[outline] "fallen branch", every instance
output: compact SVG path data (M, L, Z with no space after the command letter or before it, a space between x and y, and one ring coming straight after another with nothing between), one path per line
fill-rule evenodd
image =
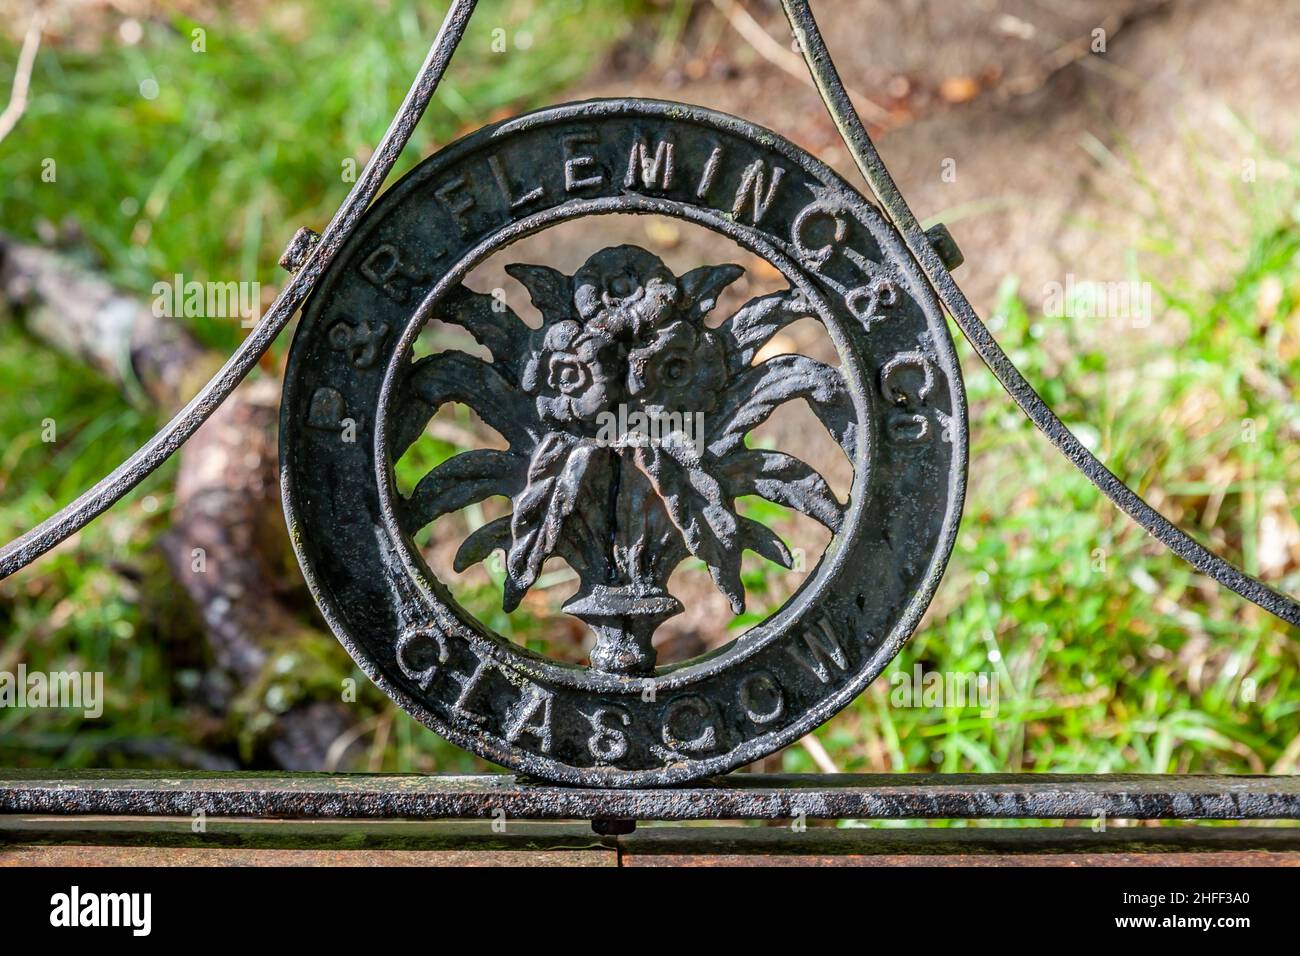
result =
M1022 97L1038 92L1068 68L1080 63L1091 68L1119 70L1111 61L1094 53L1093 48L1094 36L1090 33L1060 42L1040 61L1037 69L1003 83L996 92L1009 97ZM1166 12L1175 0L1151 0L1149 4L1121 13L1114 13L1104 18L1097 27L1110 43L1122 32L1150 17Z
M43 14L36 12L26 34L20 51L13 81L9 103L0 115L0 141L4 140L17 124L26 109L31 77L37 53L39 49L44 22Z
M218 704L234 725L246 758L263 749L284 770L322 769L336 739L348 733L359 717L342 703L338 670L325 663L336 647L331 637L305 624L276 587L278 564L286 537L279 500L276 438L278 387L271 379L247 381L216 411L181 452L171 527L161 542L169 568L198 611L209 647L229 691ZM14 313L33 337L81 361L129 395L169 412L183 404L219 363L219 357L203 347L183 327L60 254L0 238L0 310Z
M829 774L837 774L841 772L820 741L813 734L809 734L798 741L813 760L821 772Z
M713 0L714 5L735 29L753 48L763 58L785 72L809 86L816 86L802 56L775 40L738 0ZM895 123L895 118L888 110L859 92L845 87L858 113L868 122L882 129L890 129Z

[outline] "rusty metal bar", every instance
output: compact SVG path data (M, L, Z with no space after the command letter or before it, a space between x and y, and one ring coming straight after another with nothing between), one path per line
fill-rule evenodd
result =
M1087 819L1248 820L1300 819L1300 776L974 774L893 774L789 775L739 774L687 786L650 790L607 790L535 784L507 774L455 776L243 773L200 774L124 771L4 771L0 771L0 814L187 816L201 810L208 815L250 818L465 819L502 817L519 820L638 820L642 821L836 819Z
M668 866L883 866L968 867L1001 866L1295 866L1300 863L1300 827L1112 827L1096 831L1090 826L868 828L739 826L654 826L617 836L597 836L582 824L478 821L236 820L214 818L198 833L189 817L75 817L0 815L0 866L215 866L234 865L663 867Z

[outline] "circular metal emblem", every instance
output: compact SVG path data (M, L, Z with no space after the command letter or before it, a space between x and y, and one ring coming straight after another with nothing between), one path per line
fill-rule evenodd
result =
M778 136L730 117L676 104L634 100L592 102L553 108L483 129L420 164L373 207L306 307L291 350L282 411L282 475L291 536L308 582L331 628L368 675L409 713L448 739L494 762L553 781L598 786L664 785L731 770L793 742L849 703L893 658L929 604L952 549L966 485L966 410L959 369L942 313L896 233L876 209L826 167ZM471 268L514 241L564 221L613 213L668 215L715 230L772 264L790 286L720 318L711 313L742 267L711 262L678 276L643 248L593 246L590 258L573 276L528 262L508 265L542 314L541 328L530 328L500 301L461 285ZM788 567L790 550L769 528L738 513L735 499L755 494L814 518L835 535L814 571L781 610L711 655L657 668L652 635L683 606L668 590L668 577L683 560L698 559L737 613L745 606L739 559L745 549ZM591 628L589 666L553 662L494 634L462 609L425 563L412 537L440 516L493 496L508 497L512 509L459 542L456 569L504 554L506 610L516 606L550 557L567 561L580 583L563 609ZM750 448L745 438L782 404L803 400L854 466L848 501L840 501L815 469L780 451ZM463 452L433 469L409 490L398 489L393 469L441 405L469 405L509 446ZM799 354L757 355L785 324L811 317L822 322L840 357L838 368ZM465 327L491 358L450 350L416 358L415 338L432 319Z

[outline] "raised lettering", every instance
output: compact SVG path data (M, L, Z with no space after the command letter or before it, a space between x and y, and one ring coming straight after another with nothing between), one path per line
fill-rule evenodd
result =
M462 679L457 675L453 675L461 685L461 691L451 708L460 716L475 723L482 724L486 721L486 716L469 710L473 696L480 687L487 672L492 665L490 661L480 659L473 673L467 678Z
M933 364L923 352L914 351L897 354L882 367L880 374L880 391L885 400L895 406L895 410L886 416L886 428L889 439L900 444L918 444L929 439L933 431L928 417L922 407L936 385L936 376ZM918 372L920 379L919 387L915 381ZM909 385L908 378L914 379Z
M353 366L359 369L367 369L374 365L378 357L379 348L388 334L388 327L381 325L374 327L369 320L363 320L354 326L344 320L336 323L329 329L328 338L333 350L346 352Z
M776 191L786 171L780 167L773 167L770 174L770 186L768 182L767 165L761 160L755 160L745 171L733 203L732 216L739 221L747 205L752 207L751 220L753 225L758 226L775 199Z
M893 307L898 301L898 288L891 279L881 277L871 284L851 290L845 297L845 305L849 310L861 323L865 331L869 332L885 317L884 310Z
M823 619L802 631L801 636L806 653L798 651L795 646L788 646L788 652L793 659L823 684L829 684L832 678L831 666L843 673L849 666L848 658L830 624Z
M896 405L906 405L911 401L924 402L932 391L936 381L933 365L924 353L913 351L897 354L883 366L880 374L881 394L887 400ZM899 376L905 369L914 369L921 373L923 380L919 389L913 392L897 384Z
M659 140L652 158L645 137L639 137L632 146L624 184L626 188L636 188L655 191L666 191L671 188L674 170L674 144L664 140Z
M629 747L627 734L618 726L610 726L610 720L617 721L623 729L631 725L631 717L622 707L602 707L586 717L595 731L588 740L589 750L598 763L615 763L627 754Z
M330 387L320 387L313 393L307 413L306 424L312 428L330 431L339 431L342 427L342 421L346 412L345 400L339 391Z
M568 193L599 186L604 182L604 174L599 172L594 175L580 176L578 171L589 169L596 166L596 159L588 154L574 154L575 148L598 143L598 138L593 132L571 134L563 139L563 145L566 158L564 163L565 177L565 188Z
M668 705L662 731L662 739L671 752L694 754L713 750L717 744L717 736L714 726L709 722L712 717L712 706L703 698L697 695L688 695L676 699Z
M397 247L390 244L381 244L365 258L359 268L361 275L393 301L403 304L412 299L412 293L429 280L429 274L405 268Z
M505 736L508 742L515 743L520 737L527 735L535 737L539 742L539 748L542 753L549 753L552 741L551 726L550 727L553 695L533 685L508 716ZM530 722L540 714L540 724Z
M766 671L760 671L750 675L741 683L739 695L741 704L748 718L757 725L765 725L777 719L783 714L785 707L784 691L774 677Z
M720 146L715 146L711 153L703 171L701 179L696 191L697 197L702 199L706 197L715 182L723 151Z
M492 155L488 162L494 178L502 194L510 209L514 210L533 202L542 197L545 192L544 186L538 186L516 198L511 183L508 170L504 162L499 155Z
M791 232L797 255L805 266L815 271L821 269L835 251L835 246L843 243L847 236L847 223L842 217L823 206L819 200L802 209L794 221ZM809 230L818 220L829 220L831 235L828 241L819 246L810 246Z
M399 638L396 649L396 658L402 673L410 679L423 691L428 691L441 664L445 664L448 658L448 653L444 638L440 633L425 628L405 633Z
M467 174L456 177L436 189L434 193L452 215L464 233L468 226L466 214L478 204L469 190L472 184Z
M908 445L920 444L928 439L931 433L930 421L922 414L901 413L897 412L887 416L886 425L886 431L891 441L897 444Z

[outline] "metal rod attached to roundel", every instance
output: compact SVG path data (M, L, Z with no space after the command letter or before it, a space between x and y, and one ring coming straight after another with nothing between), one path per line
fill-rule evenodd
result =
M601 100L553 107L486 127L428 157L376 202L375 197L442 78L476 5L460 0L452 6L419 76L355 187L321 236L301 229L282 262L294 275L265 317L213 380L141 450L75 502L0 551L0 577L26 566L117 501L185 442L256 363L301 305L286 373L281 426L282 489L293 543L312 593L335 634L374 682L423 724L486 759L550 780L592 786L660 786L731 770L799 739L846 705L886 667L918 624L942 578L960 523L967 468L966 398L944 308L1028 417L1115 504L1191 565L1290 624L1300 625L1300 605L1211 553L1153 509L1082 446L1011 363L950 276L961 257L944 229L923 231L881 161L840 80L806 1L784 0L786 14L827 107L878 202L870 202L819 161L775 133L709 110L646 99ZM577 218L629 214L669 216L716 232L774 267L788 287L720 314L719 302L744 269L712 261L678 275L645 248L597 245L573 274L522 260L507 266L543 317L540 329L461 282L475 266L523 238ZM548 559L563 558L579 582L563 609L591 629L589 666L562 665L511 643L465 612L428 565L413 538L442 515L499 495L511 509L456 543L456 570L502 553L505 610L518 606ZM816 567L786 605L713 654L661 668L652 639L660 625L684 609L669 580L680 563L697 558L736 614L745 608L741 553L791 566L787 543L735 506L753 494L807 515L834 535ZM745 437L787 402L804 400L854 470L846 502L815 469L779 449L750 448ZM508 447L467 450L402 488L394 467L446 403L468 404ZM820 322L840 358L836 367L797 353L765 357L764 347L788 323ZM488 357L452 350L416 357L415 340L433 320L464 327Z

